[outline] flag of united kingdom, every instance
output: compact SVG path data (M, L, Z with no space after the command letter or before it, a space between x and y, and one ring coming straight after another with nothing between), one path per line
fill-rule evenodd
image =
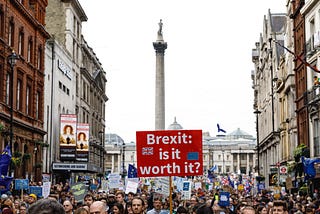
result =
M142 150L142 155L153 155L153 147L143 147Z

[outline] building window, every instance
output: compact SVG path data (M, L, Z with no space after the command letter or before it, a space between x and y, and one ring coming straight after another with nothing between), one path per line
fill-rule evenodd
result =
M11 74L7 73L6 78L6 98L5 98L7 106L8 105L10 105L10 78L11 80L10 75Z
M73 50L73 59L76 63L77 61L76 56L76 52L77 44L75 40L73 40L73 48L72 46Z
M83 100L86 100L86 85L84 81L83 84Z
M24 41L24 33L21 31L20 30L18 41L18 54L23 56Z
M79 75L77 73L76 76L76 96L80 95L79 94L79 82L78 84L79 79Z
M62 89L62 82L59 81L59 88Z
M18 111L21 111L21 106L22 100L21 102L22 87L22 82L19 78L17 81L17 90L16 97L17 95L16 100L16 107Z
M79 39L81 34L80 31L80 25L78 21L77 24L77 38Z
M230 166L226 166L226 173L229 173L230 171Z
M26 89L26 114L29 115L30 113L30 95L31 87L28 85Z
M15 46L14 45L14 24L12 20L11 20L9 24L8 35L8 45L11 47Z
M32 47L33 43L31 39L29 39L28 43L27 58L27 62L31 63L32 57Z
M39 91L37 91L36 96L36 104L35 108L36 106L35 112L36 110L36 119L40 119L41 115L41 92Z
M40 70L42 67L42 62L41 64L42 60L42 47L39 47L38 49L37 64L37 68Z
M4 33L4 15L2 7L3 6L1 3L0 8L0 37L3 37Z
M76 30L77 24L77 20L75 16L73 18L73 31L75 38L76 36L77 28Z
M318 118L313 121L313 129L314 135L313 135L314 151L314 156L316 157L320 155L320 149L319 134L319 120Z
M39 107L38 109L39 103L39 93L37 93L36 96L36 110L35 108L36 112L36 119L40 118L39 117Z

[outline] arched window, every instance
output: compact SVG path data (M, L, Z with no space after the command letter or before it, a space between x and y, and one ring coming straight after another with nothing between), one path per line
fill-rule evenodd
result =
M27 144L25 144L23 149L24 153L28 153L28 148Z
M15 142L13 148L15 149L12 151L17 152L19 151L19 146L18 142Z

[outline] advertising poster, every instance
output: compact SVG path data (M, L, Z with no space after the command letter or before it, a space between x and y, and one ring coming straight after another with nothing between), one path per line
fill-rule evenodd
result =
M77 130L76 155L76 159L77 161L86 162L88 161L89 142L89 124L83 123L78 123L77 126Z
M59 139L60 147L60 158L63 162L65 160L70 161L74 161L76 157L76 141L77 116L74 114L61 114L60 117L60 135Z
M202 175L203 173L202 135L202 130L161 130L159 131L140 131L136 132L137 151L137 165L138 177L148 177L171 176L187 176Z

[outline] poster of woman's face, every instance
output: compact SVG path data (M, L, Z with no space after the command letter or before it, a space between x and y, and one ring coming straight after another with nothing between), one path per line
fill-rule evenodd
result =
M63 133L66 135L73 135L73 129L71 125L65 125Z
M77 125L76 117L72 117L69 115L61 115L61 123L60 128L61 126L60 137L60 141L59 139L60 145L67 146L76 146L76 123Z
M78 133L77 142L77 150L88 150L88 143L86 135L87 134L83 132L79 132L81 133Z

